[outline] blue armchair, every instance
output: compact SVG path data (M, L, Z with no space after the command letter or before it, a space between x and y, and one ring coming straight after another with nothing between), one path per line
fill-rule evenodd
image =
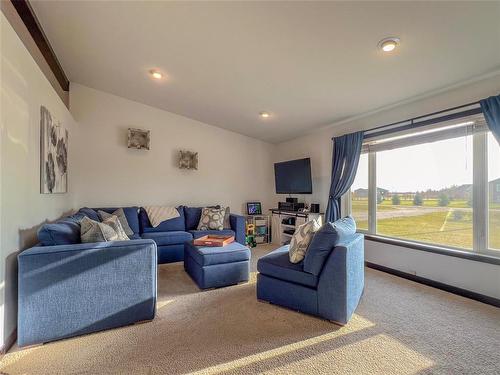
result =
M42 343L131 324L139 321L152 320L155 316L157 273L157 247L153 240L135 240L95 243L33 247L19 254L18 346L22 346Z
M281 247L258 260L257 268L259 272L257 278L257 295L258 299L305 313L321 317L341 325L347 324L358 304L364 288L364 235L355 233L356 229L353 219L349 217L333 223L326 223L315 235L306 254L305 260L295 265L289 261L288 245Z

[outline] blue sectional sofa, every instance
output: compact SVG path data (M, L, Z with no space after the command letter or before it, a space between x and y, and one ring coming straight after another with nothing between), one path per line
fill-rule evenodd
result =
M149 239L156 243L158 251L158 263L165 263L182 261L184 257L184 243L203 236L209 234L234 235L237 242L245 245L245 218L240 215L230 214L230 227L221 231L197 231L197 227L201 216L201 207L193 207L181 206L177 207L180 217L162 222L158 227L152 227L146 212L144 208L134 206L130 207L122 207L130 227L134 233L130 240ZM116 211L118 207L108 208L85 208L80 209L76 214L62 219L52 224L43 225L38 233L39 242L43 246L72 245L80 243L80 228L78 222L84 214L91 219L99 221L98 209L110 213Z
M245 217L238 215L230 215L231 228L221 231L196 231L202 208L177 207L180 217L162 222L156 229L152 227L144 209L137 207L122 207L132 232L129 241L118 241L91 243L81 243L79 222L84 216L100 221L97 210L113 213L117 208L81 208L77 213L52 223L43 225L38 232L39 244L19 254L18 295L18 344L22 346L52 341L153 319L155 315L157 264L184 260L184 243L209 233L230 234L243 245L245 241Z
M261 300L326 319L342 325L346 324L350 319L360 300L364 287L364 235L355 233L356 227L353 219L349 217L333 223L327 223L316 233L309 246L304 260L298 264L294 264L289 261L289 245L279 248L259 259L257 266L259 273L257 277L257 298Z

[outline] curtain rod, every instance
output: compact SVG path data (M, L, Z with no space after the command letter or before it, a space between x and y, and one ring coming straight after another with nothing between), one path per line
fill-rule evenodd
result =
M370 132L393 126L398 124L403 123L409 122L412 123L419 119L437 115L462 108L468 107L474 105L478 105L480 101L477 101L454 107L424 115L416 117L401 121L394 122L389 124L387 124L370 129L366 130L366 132Z

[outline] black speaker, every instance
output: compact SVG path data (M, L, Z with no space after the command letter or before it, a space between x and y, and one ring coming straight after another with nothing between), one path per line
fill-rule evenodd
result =
M314 204L313 202L310 206L310 212L313 213L319 213L320 211L320 204Z
M291 203L298 203L298 198L288 197L286 198L286 202Z

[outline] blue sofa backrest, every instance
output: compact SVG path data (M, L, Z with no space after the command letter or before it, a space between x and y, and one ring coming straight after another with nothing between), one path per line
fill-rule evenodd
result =
M356 225L354 219L348 216L332 223L328 222L323 225L314 236L310 244L304 260L304 271L316 275L316 276L320 274L327 259L334 247L356 233Z
M196 230L200 221L202 208L200 207L190 207L184 206L184 210L185 220L186 230Z
M161 223L156 227L152 227L149 218L145 209L141 207L139 211L139 215L140 229L141 233L161 232L172 231L185 231L186 229L184 211L183 205L176 208L180 216L176 218L165 221Z

